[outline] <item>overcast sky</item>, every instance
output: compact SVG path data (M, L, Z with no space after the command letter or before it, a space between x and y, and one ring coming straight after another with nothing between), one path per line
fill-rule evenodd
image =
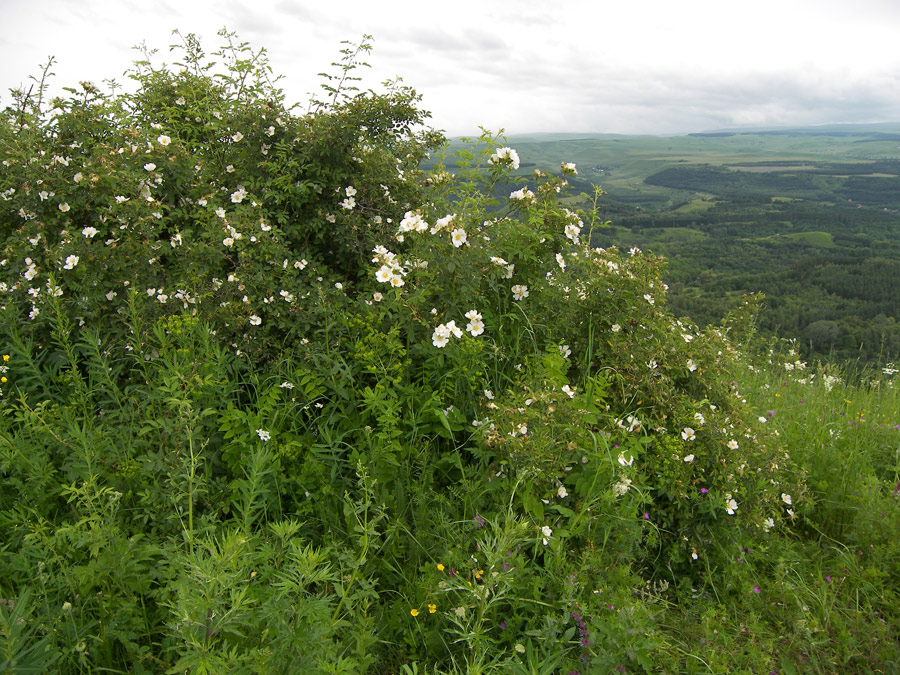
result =
M121 77L137 54L130 48L141 41L159 49L159 60L171 60L172 29L196 33L210 53L217 47L217 30L225 25L254 46L266 48L289 101L305 102L321 80L315 76L337 58L341 40L358 40L363 33L374 35L374 49L363 85L377 89L382 81L397 75L423 95L423 107L433 112L432 125L453 135L476 134L479 126L512 134L542 131L671 134L730 127L900 121L900 0L574 0L551 2L527 0L457 0L450 2L363 0L0 0L0 105L11 102L6 90L26 83L50 54L57 58L55 82L60 86Z

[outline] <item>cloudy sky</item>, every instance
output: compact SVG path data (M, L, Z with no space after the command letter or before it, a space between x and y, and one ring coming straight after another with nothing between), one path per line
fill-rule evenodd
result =
M50 54L57 58L55 83L60 86L121 77L137 54L130 48L143 41L159 50L158 59L171 61L172 29L198 34L209 52L216 50L218 29L224 26L255 46L266 48L289 101L306 101L319 82L317 75L339 56L340 42L371 34L375 43L363 84L372 88L397 75L423 95L423 107L433 112L432 125L453 135L476 134L479 126L512 134L543 131L670 134L730 127L900 121L900 0L569 0L563 3L528 0L457 0L453 3L396 0L0 0L0 105L9 104L8 88L24 85Z

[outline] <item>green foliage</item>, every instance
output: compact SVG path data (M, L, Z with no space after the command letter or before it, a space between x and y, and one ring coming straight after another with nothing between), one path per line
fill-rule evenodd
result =
M183 36L175 68L155 68L150 51L135 66L136 93L107 96L88 84L49 106L20 97L0 128L3 235L0 430L0 625L4 665L13 670L168 672L657 672L665 663L754 672L839 657L856 670L897 657L888 633L898 581L891 537L858 510L885 506L898 470L888 429L871 455L842 460L838 470L797 449L811 440L759 413L770 387L763 373L801 372L805 365L774 350L752 361L758 299L749 299L720 326L702 330L667 311L662 261L637 249L591 248L590 239L602 227L598 188L586 212L566 207L574 165L517 179L518 154L487 131L454 156L442 149L427 171L421 160L439 146L413 91L391 82L383 95L354 88L369 39L348 47L306 114L286 108L264 56L225 31L216 67L193 36ZM799 629L781 638L776 602L796 613L814 607L816 629L877 635L861 658L848 637L832 651ZM849 615L849 590L822 587L799 560L827 540L830 564L856 565L850 586L867 610L862 619ZM747 652L735 657L722 636L702 655L688 653L697 626L744 631L741 616L761 635L743 636ZM826 373L813 383L835 389L838 376ZM835 442L827 451L836 461L846 447ZM879 552L854 557L870 541Z

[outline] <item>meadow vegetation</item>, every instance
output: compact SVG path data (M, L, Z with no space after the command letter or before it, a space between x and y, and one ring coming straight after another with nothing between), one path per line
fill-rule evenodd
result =
M5 106L0 130L0 671L71 673L872 673L900 669L898 590L900 586L900 399L895 368L807 367L792 346L755 335L760 298L747 296L720 324L701 328L668 310L662 260L639 250L591 246L593 235L607 227L597 188L578 211L565 206L580 167L561 156L557 169L519 176L520 156L499 134L485 132L451 155L441 134L429 130L416 93L395 80L378 92L357 88L369 40L347 45L306 112L287 106L265 56L223 30L221 49L208 55L193 35L179 36L175 66L157 66L150 51L133 66L133 90L105 93L89 82L47 101L45 77Z

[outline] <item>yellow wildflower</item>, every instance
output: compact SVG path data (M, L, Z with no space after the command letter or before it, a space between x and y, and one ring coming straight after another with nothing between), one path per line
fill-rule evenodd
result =
M410 610L410 612L411 616L416 617L417 617L419 613L418 609L414 608Z
M442 572L443 570L444 572L445 567L443 564L439 563L437 565L437 570Z
M428 610L430 614L432 614L436 612L436 604L428 604Z

